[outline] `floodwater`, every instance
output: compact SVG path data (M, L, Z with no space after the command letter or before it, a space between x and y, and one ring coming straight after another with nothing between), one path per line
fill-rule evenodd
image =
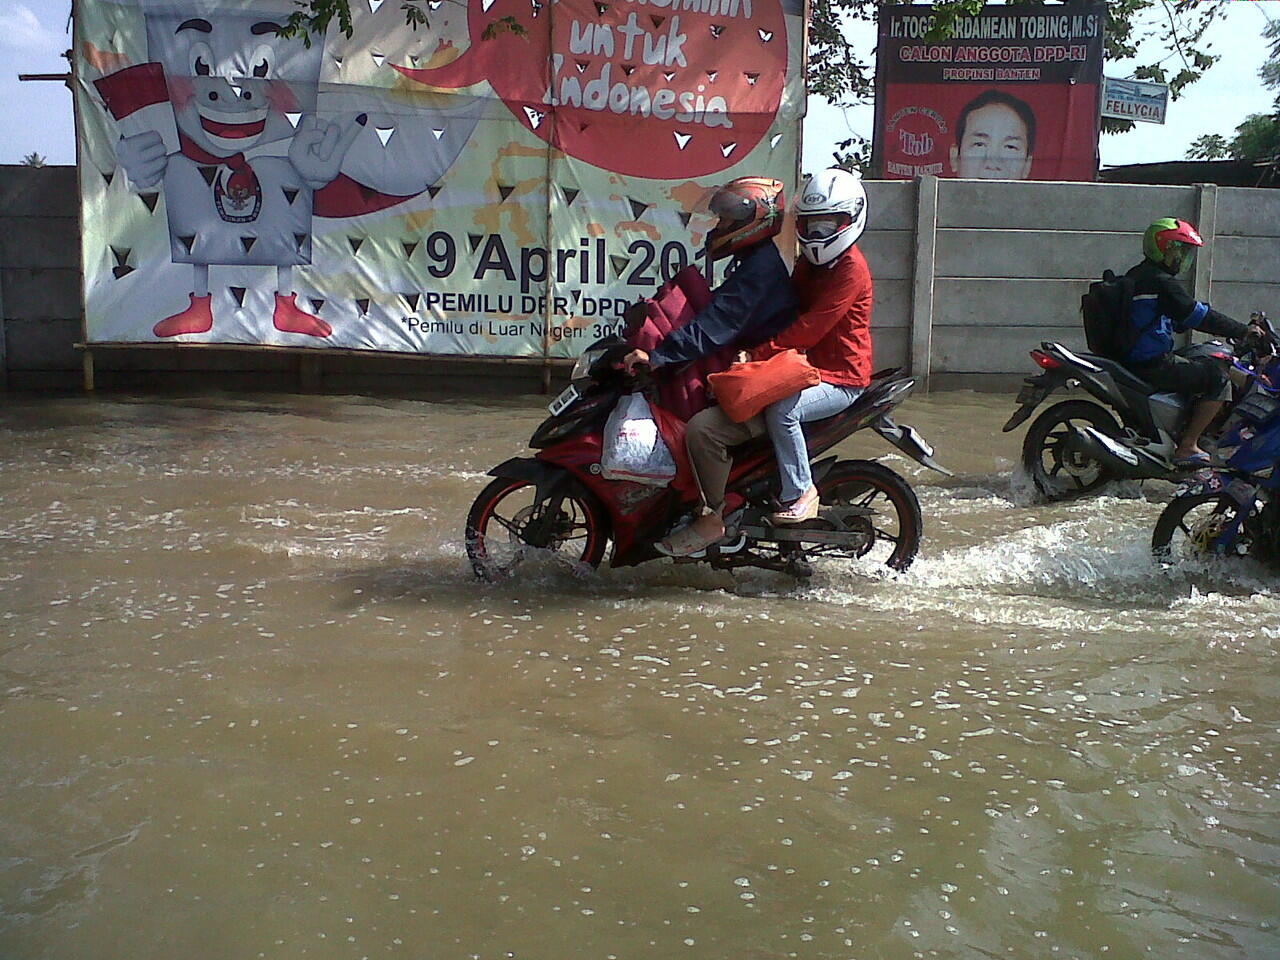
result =
M922 501L926 538L917 564L899 576L834 563L803 587L773 573L731 575L665 561L582 579L552 567L498 588L472 581L460 542L465 513L491 465L521 450L545 398L434 402L333 397L8 398L0 422L0 958L35 958L550 958L1265 958L1280 955L1280 849L1276 661L1280 635L1280 583L1252 566L1161 572L1146 557L1151 527L1172 488L1155 483L1073 505L1037 506L1013 473L1022 432L1000 436L1010 397L954 393L908 400L899 419L919 427L957 477L931 475L867 432L841 446L849 456L880 456L913 480Z

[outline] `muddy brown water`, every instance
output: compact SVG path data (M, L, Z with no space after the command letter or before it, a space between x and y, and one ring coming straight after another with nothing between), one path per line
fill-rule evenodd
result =
M1021 435L1000 436L1010 398L953 392L909 400L902 410L957 476L933 476L866 433L841 445L849 456L879 456L912 480L923 504L926 538L919 561L902 576L828 563L806 587L771 573L731 575L662 562L581 579L549 566L499 588L473 581L461 550L462 521L490 466L522 449L544 398L435 402L334 397L7 399L0 424L0 958L36 958L919 958L1262 958L1280 956L1276 669L1280 583L1250 566L1160 571L1146 557L1151 527L1172 488L1156 483L1069 505L1036 506L1014 468Z

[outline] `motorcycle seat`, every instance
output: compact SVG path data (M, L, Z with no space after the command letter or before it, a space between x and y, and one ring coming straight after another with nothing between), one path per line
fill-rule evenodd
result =
M1081 354L1082 358L1103 369L1110 374L1115 382L1122 387L1139 393L1148 397L1162 391L1146 382L1122 365L1112 360L1100 356L1089 354Z
M855 403L845 410L826 418L804 422L800 425L808 443L813 437L822 437L829 427L835 427L850 417L860 415L859 404ZM760 454L773 451L770 435L766 433L731 448L734 464ZM819 452L810 447L810 457L814 456Z
M843 429L847 422L863 417L868 409L881 401L887 390L892 390L899 381L897 368L892 368L873 375L872 382L852 404L843 410L829 417L801 423L811 459L852 433ZM770 436L766 433L731 449L735 463L770 449L773 445Z

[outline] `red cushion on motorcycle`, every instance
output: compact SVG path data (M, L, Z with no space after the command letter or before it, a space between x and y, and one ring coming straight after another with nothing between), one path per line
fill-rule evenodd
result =
M705 307L711 298L711 290L703 273L694 264L684 268L673 278L673 282L683 289L691 303L698 309Z
M710 401L707 391L708 375L726 369L732 364L736 349L729 348L696 360L685 373L684 407L686 420L709 405ZM711 301L711 291L702 273L693 265L679 272L673 280L684 293L695 314Z
M670 332L683 326L711 301L711 291L697 266L689 265L662 286L646 302L646 317L628 340L630 346L651 353ZM658 403L680 419L686 421L709 404L705 381L709 374L725 369L731 364L734 351L727 350L691 363L675 374L663 378L658 386Z

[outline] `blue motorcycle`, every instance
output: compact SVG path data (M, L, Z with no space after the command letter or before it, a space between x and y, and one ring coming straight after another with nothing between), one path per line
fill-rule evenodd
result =
M1280 462L1280 358L1274 354L1274 333L1271 355L1260 360L1251 368L1237 362L1234 367L1248 377L1248 386L1222 428L1213 455L1218 467L1202 471L1185 484L1157 519L1151 547L1156 560L1167 565L1183 559L1203 559L1215 556L1250 557L1280 571L1280 470L1276 469Z

